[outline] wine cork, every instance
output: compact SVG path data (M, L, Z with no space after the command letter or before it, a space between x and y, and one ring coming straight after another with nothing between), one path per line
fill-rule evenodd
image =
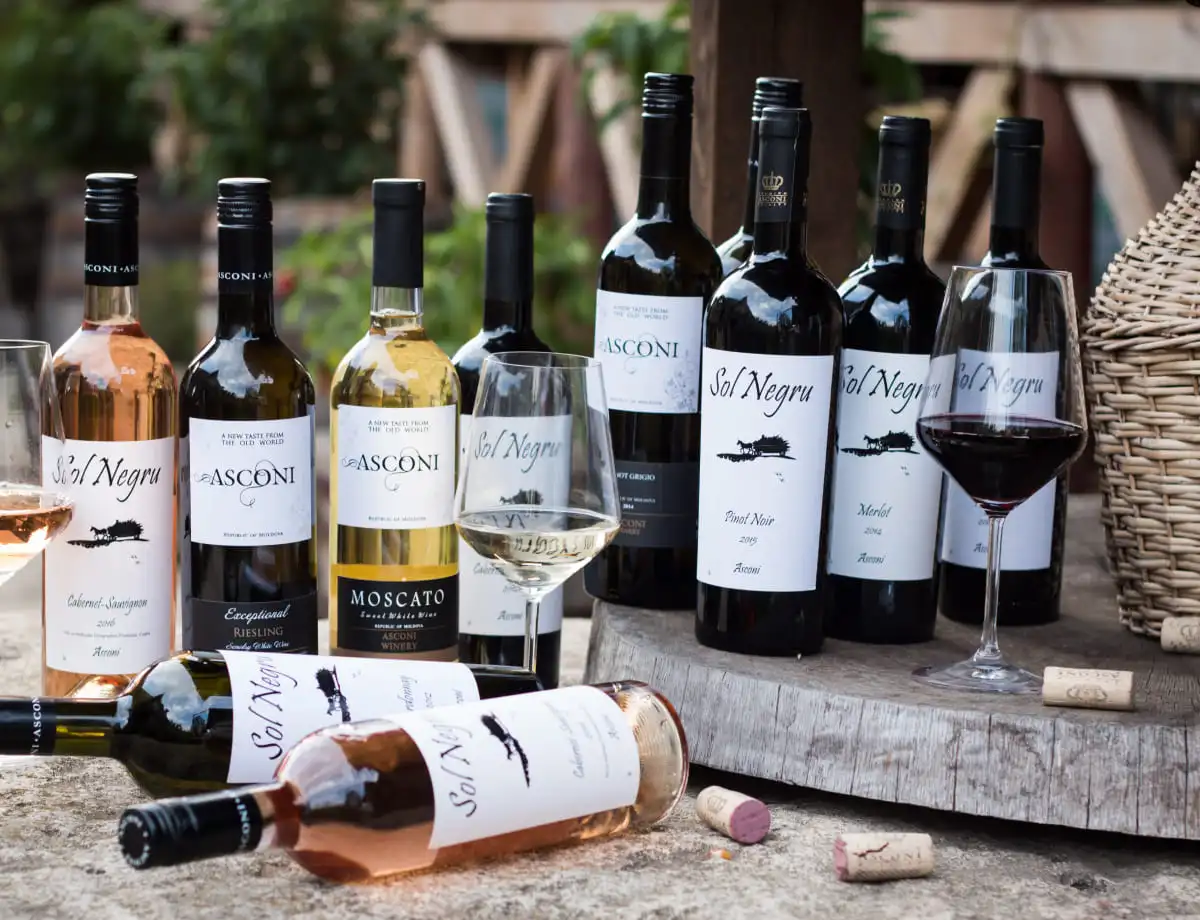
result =
M1200 617L1168 617L1162 623L1160 637L1161 647L1165 652L1200 654Z
M1129 671L1065 668L1050 666L1044 670L1042 696L1044 705L1054 706L1128 711L1134 709L1133 692L1133 673Z
M850 882L872 882L929 876L934 870L934 851L931 835L919 833L850 833L838 836L834 846L834 869L839 880Z
M710 786L701 791L697 798L696 813L705 824L740 843L751 844L761 841L768 833L771 821L770 812L764 803L743 794L715 786Z

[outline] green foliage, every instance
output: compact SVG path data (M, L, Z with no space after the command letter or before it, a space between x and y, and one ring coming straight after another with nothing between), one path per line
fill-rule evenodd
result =
M179 174L168 178L209 196L218 177L234 175L263 175L273 179L276 196L349 194L360 189L372 176L389 174L394 170L402 84L409 60L398 39L421 21L421 15L399 0L206 0L206 13L213 23L211 33L153 53L149 79L168 75L175 105L194 139Z
M144 12L135 0L5 0L0 5L0 175L13 191L28 193L40 177L63 171L82 173L99 169L137 170L149 162L151 137L156 123L154 104L140 85L144 50L162 42L165 23Z
M347 221L332 232L308 233L281 257L281 269L292 276L295 286L284 305L284 318L302 330L304 349L315 363L332 370L347 350L365 333L370 300L372 241L372 218L368 211ZM568 219L540 214L535 225L535 322L540 335L553 349L582 353L591 350L596 251ZM486 226L483 210L458 209L450 228L425 236L425 320L430 336L450 355L479 330L481 320Z
M151 261L141 266L139 278L139 311L143 325L167 354L178 371L183 369L196 352L196 315L201 296L200 264L195 260L185 258L166 261Z

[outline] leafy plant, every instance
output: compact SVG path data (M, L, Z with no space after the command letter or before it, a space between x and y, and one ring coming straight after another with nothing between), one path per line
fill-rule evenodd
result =
M399 37L424 20L402 0L205 0L205 16L212 25L208 34L154 54L150 80L167 77L173 93L172 106L183 118L188 138L185 155L170 179L177 183L198 183L203 194L210 194L217 178L230 175L264 175L273 178L277 195L330 195L354 193L371 177L394 171L402 84L410 61Z
M331 371L349 348L366 332L371 283L372 221L368 211L345 222L333 232L307 233L281 257L281 269L290 275L294 286L284 305L284 319L302 330L304 348L314 362ZM535 291L535 323L542 338L554 349L581 352L591 349L595 270L599 253L575 228L572 220L544 213L536 219L534 239ZM452 224L445 230L425 236L425 322L430 335L450 355L478 331L481 319L486 222L482 209L457 209Z

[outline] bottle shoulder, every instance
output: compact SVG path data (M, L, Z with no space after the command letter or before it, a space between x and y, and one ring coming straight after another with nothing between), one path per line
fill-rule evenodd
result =
M706 346L733 350L790 353L830 354L840 343L842 321L841 302L834 287L825 276L803 261L779 258L752 262L725 279L712 298L705 315Z
M239 400L251 399L257 403L269 402L283 406L294 402L309 405L315 404L315 385L307 369L297 355L282 340L237 337L227 339L213 338L191 362L183 375L180 385L181 400L186 412L204 414L201 404L212 398ZM284 411L280 418L296 413Z
M60 396L73 392L95 391L124 392L142 392L169 389L173 398L177 383L173 365L163 349L135 323L122 326L84 326L76 330L53 356L53 372Z
M945 295L945 284L922 262L900 262L868 261L862 268L849 276L839 289L845 322L844 346L882 352L928 353L932 347L937 321Z
M723 275L721 259L713 245L690 218L684 220L646 219L635 217L615 233L602 253L598 281L599 289L624 293L664 296L710 296Z
M332 406L346 405L397 408L432 407L456 405L460 397L459 381L451 358L434 342L425 336L388 335L371 330L349 350L335 370L331 386Z
M741 229L718 246L717 251L721 260L723 277L727 277L746 263L752 253L753 247L753 236Z

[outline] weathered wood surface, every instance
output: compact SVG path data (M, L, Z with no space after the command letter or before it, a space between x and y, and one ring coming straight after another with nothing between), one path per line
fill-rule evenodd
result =
M910 676L915 667L966 658L974 649L979 630L941 619L936 640L915 646L879 647L828 640L822 654L799 661L731 655L698 646L694 638L691 613L644 611L596 603L585 681L630 678L647 680L675 702L685 725L693 763L822 790L964 813L1156 837L1200 839L1200 738L1195 715L1200 704L1200 657L1162 654L1156 643L1127 632L1118 623L1114 590L1106 571L1097 497L1074 495L1071 505L1062 621L1049 626L1004 630L1000 642L1012 661L1039 672L1047 665L1133 669L1137 712L1123 713L1048 708L1036 697L1007 697L940 691L917 684Z

